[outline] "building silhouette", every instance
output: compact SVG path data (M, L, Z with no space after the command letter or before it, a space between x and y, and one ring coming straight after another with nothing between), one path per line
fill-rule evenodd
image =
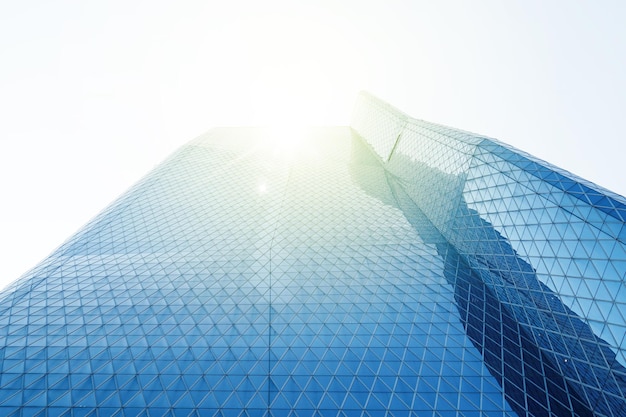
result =
M7 416L434 416L626 416L626 292L625 199L495 140L414 119L365 93L359 94L351 127L298 129L216 128L181 148L23 277L0 294L0 415Z

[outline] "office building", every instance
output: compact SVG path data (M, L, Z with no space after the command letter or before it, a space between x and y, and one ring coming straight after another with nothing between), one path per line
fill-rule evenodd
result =
M625 199L493 139L413 119L364 92L358 98L352 126L308 129L217 128L184 146L113 203L42 262L0 294L0 416L465 416L626 416L626 292Z

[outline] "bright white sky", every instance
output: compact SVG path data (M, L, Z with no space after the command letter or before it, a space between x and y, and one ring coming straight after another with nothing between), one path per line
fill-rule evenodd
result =
M347 125L357 91L365 89L415 117L495 137L622 194L626 194L624 174L625 135L621 129L626 109L626 1L390 1L108 1L6 1L0 3L0 232L0 287L13 280L39 261L176 148L216 125L268 125L285 122L325 125Z

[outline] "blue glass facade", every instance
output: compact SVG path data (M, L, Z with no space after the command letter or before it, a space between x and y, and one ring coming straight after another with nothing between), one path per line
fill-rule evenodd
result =
M410 118L367 94L359 95L352 127L284 131L250 128L215 129L183 147L0 296L0 416L308 416L312 415L369 416L626 416L626 290L623 283L626 266L625 199L493 140Z

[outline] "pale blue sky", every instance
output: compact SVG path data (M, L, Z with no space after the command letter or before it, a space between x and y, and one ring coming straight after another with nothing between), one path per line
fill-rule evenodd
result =
M625 142L621 127L626 105L626 2L620 1L288 1L99 1L0 1L0 184L3 194L0 215L1 286L25 272L181 144L215 126L275 124L287 119L304 124L347 125L357 91L367 90L413 116L500 139L621 194L626 194L623 165Z

